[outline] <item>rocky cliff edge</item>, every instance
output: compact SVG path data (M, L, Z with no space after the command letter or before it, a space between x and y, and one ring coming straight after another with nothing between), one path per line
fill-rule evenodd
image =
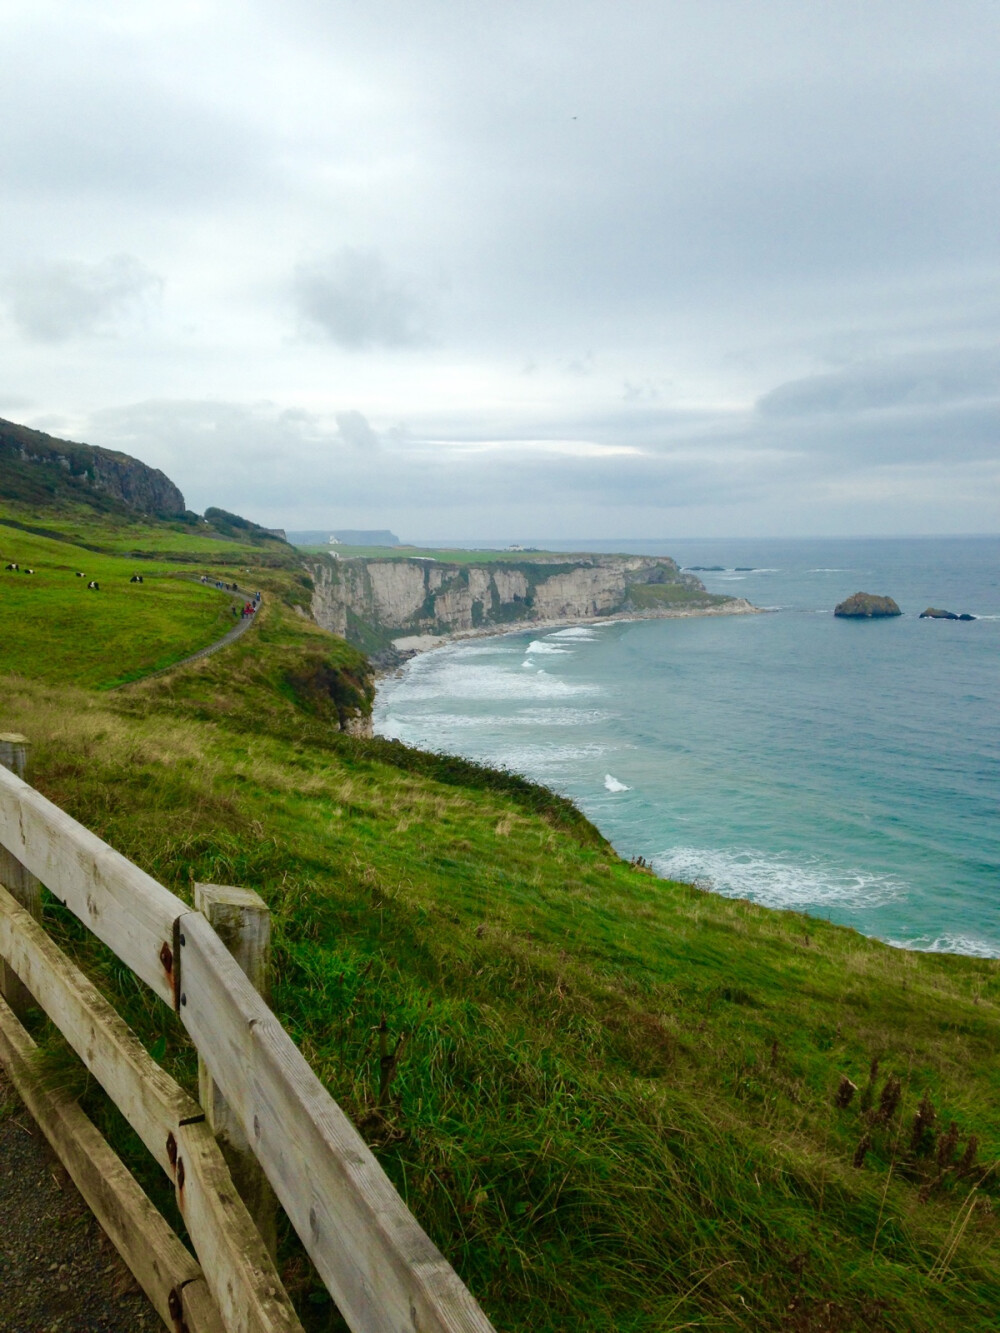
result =
M391 648L392 640L401 637L486 632L543 622L586 619L622 614L649 617L699 611L752 610L747 604L708 593L697 577L681 571L674 560L665 557L594 555L568 556L539 555L531 558L488 560L478 563L451 563L423 558L349 559L315 556L306 563L313 582L312 615L319 624L374 654Z
M146 515L175 516L185 513L185 497L165 474L125 454L99 447L58 439L36 430L0 419L0 457L3 461L4 493L10 498L35 502L60 494L86 500L88 496L103 496Z

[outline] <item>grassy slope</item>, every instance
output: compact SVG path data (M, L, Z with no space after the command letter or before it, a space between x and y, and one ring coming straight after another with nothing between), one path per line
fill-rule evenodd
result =
M399 560L424 559L453 564L477 564L500 562L508 563L528 560L532 563L564 563L577 557L571 554L562 552L512 552L504 550L447 548L432 548L409 546L358 546L339 544L335 546L325 545L310 545L297 548L307 553L336 554L339 558L386 559Z
M519 563L538 564L554 563L559 564L596 558L594 552L577 553L536 550L515 551L488 549L434 548L407 546L382 547L378 546L357 546L339 544L335 546L325 545L307 545L296 548L306 553L336 554L339 558L385 559L400 560L425 559L451 564ZM615 555L613 551L604 555Z
M776 913L660 881L621 861L573 807L523 781L380 741L355 741L330 730L331 700L315 687L317 664L332 657L357 672L357 657L271 598L253 636L179 674L107 696L10 676L0 726L32 736L38 787L184 897L194 880L244 884L261 892L276 913L277 1010L333 1093L361 1126L405 1198L502 1329L984 1329L993 1329L1000 1288L993 1171L957 1167L974 1134L976 1163L993 1163L1000 1145L996 1107L1000 1084L1000 965L991 961L902 953L800 914ZM147 1042L182 1079L193 1079L192 1055L176 1025L50 902L49 923L101 979ZM377 1113L377 1025L384 1014L390 1034L407 1033L389 1104ZM913 1116L926 1093L937 1112L936 1130L957 1124L957 1142L913 1134ZM288 1280L304 1296L309 1274L289 1249ZM903 1103L879 1119L884 1089L898 1077ZM846 1109L833 1102L843 1074L861 1087ZM276 591L291 574L268 573Z
M198 582L206 571L212 580L261 587L300 605L307 603L307 591L299 575L284 569L277 575L268 567L276 558L295 568L295 558L245 542L214 539L206 533L186 530L183 524L145 523L134 515L108 517L86 507L66 506L42 513L0 501L0 623L3 627L0 669L55 682L107 689L176 662L221 637L236 623L231 610L244 599ZM142 585L129 582L136 572L144 577ZM86 587L92 579L101 584L98 592ZM19 572L4 569L11 562L22 566Z
M0 616L4 625L3 660L4 669L51 680L97 687L112 685L171 663L223 636L235 623L230 610L235 598L190 580L178 580L176 566L111 557L0 525L0 562L33 567L34 575L0 569ZM134 571L143 574L142 585L128 582ZM100 591L90 591L86 584L92 579L100 583ZM76 578L75 570L83 571L87 578Z

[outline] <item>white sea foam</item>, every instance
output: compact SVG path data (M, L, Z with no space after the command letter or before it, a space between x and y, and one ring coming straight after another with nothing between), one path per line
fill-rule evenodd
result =
M516 717L503 714L486 715L479 713L434 713L432 719L434 732L438 735L455 730L491 730L511 728L516 725ZM421 713L411 714L397 709L393 714L387 715L382 725L391 725L397 723L415 728L423 735L427 729L427 716Z
M920 936L910 939L885 939L886 943L893 947L918 951L954 953L977 957L992 958L1000 957L1000 944L972 936L967 936L946 932L934 937L928 935Z
M575 626L551 632L546 638L555 639L594 640L600 637L593 628L582 626Z
M525 651L530 654L571 655L572 649L551 644L543 641L535 640L530 643Z
M807 910L822 907L844 906L856 910L874 909L902 896L908 887L902 879L892 874L880 874L823 861L819 857L798 859L791 856L765 855L753 850L722 850L678 845L651 859L656 872L666 877L697 884L725 896L744 897L771 907Z
M423 670L412 670L392 689L392 703L395 708L405 708L410 702L449 699L512 699L539 700L600 694L600 687L592 684L566 682L541 670L514 670L502 665L489 665L484 662L468 664L459 656L440 659Z
M629 786L623 783L610 774L606 774L604 780L604 786L607 791L615 793L623 792L631 790Z
M511 720L518 725L543 726L583 726L592 727L612 720L615 715L604 710L575 707L550 706L522 709Z
M596 742L560 745L548 742L536 745L522 745L492 754L488 761L493 764L501 764L535 779L549 774L555 780L562 776L562 771L571 766L575 772L581 763L599 760L606 752L606 747Z
M397 724L412 727L429 742L427 734L429 721L436 735L456 730L471 731L480 730L485 731L529 729L534 733L544 727L592 727L610 719L612 715L601 710L577 708L543 707L500 713L479 713L436 712L431 715L418 711L408 712L394 703L391 710L385 708L379 716L379 734L388 734L384 729Z

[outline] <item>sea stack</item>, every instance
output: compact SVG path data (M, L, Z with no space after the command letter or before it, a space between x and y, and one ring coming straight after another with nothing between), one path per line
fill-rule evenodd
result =
M929 607L919 615L921 619L927 618L962 621L971 621L977 618L969 613L960 614L939 608Z
M900 616L902 613L896 602L890 597L861 592L857 592L835 607L834 616L846 618L880 618Z

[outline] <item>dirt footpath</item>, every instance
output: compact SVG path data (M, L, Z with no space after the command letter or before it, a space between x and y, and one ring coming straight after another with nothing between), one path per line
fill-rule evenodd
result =
M153 1333L164 1327L94 1218L0 1067L0 1333Z

